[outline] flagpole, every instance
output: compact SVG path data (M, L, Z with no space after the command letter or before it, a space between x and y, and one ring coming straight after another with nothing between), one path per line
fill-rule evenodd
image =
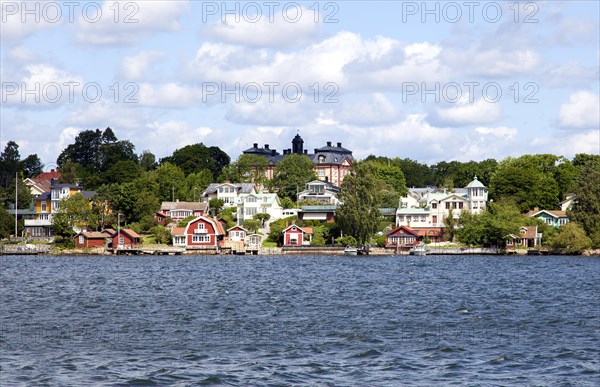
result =
M19 237L18 236L18 223L17 219L18 215L18 172L16 172L15 175L15 238Z

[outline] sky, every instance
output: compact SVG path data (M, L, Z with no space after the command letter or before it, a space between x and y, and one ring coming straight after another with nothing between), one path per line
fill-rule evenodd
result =
M234 159L255 142L281 151L291 147L291 139L299 132L309 150L326 145L326 141L341 142L360 159L372 154L413 159L423 162L482 160L537 153L551 153L571 157L578 153L600 154L600 1L454 1L313 1L304 2L256 1L9 1L1 0L1 77L0 147L10 140L17 141L22 158L35 152L49 170L62 150L83 130L111 127L119 139L129 139L140 154L147 149L161 158L184 146L200 142L223 149Z

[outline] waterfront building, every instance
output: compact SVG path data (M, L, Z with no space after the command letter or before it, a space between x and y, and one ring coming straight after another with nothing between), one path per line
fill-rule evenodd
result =
M252 147L243 151L243 154L252 154L266 157L268 160L268 166L265 175L267 179L272 179L276 165L286 156L292 154L306 155L313 163L315 173L319 180L328 182L336 186L340 186L344 178L349 172L354 160L351 150L343 147L341 141L334 145L330 141L326 142L326 146L315 148L313 153L309 153L304 147L304 141L298 133L292 140L292 148L284 149L282 155L274 149L271 149L269 143L260 148L258 143L254 143Z

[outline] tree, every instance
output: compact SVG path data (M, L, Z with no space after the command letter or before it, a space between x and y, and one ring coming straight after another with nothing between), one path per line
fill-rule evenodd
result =
M149 217L155 219L155 214L160 208L160 202L156 196L151 192L147 191L143 191L138 194L134 204L133 210L133 214L130 214L130 221L136 221L141 220Z
M379 181L376 177L376 167L371 163L358 163L353 165L350 174L345 177L339 194L343 203L337 210L337 221L345 235L352 235L361 244L367 243L376 230L381 216L379 209L381 201L381 195L378 189L379 185Z
M60 175L59 182L66 184L74 184L78 182L79 178L78 167L80 167L79 165L68 159L59 169Z
M14 224L15 220L13 215L12 217L5 208L0 206L0 239L4 239L10 237L14 232Z
M571 221L579 223L590 236L600 229L600 157L598 161L588 160L585 164L580 166L581 170L579 178L574 190L576 199L572 209L568 214Z
M186 199L187 200L199 201L201 193L208 187L212 180L212 175L211 171L207 169L204 169L198 172L189 174L185 179Z
M24 159L21 163L24 177L29 178L34 177L38 175L43 172L43 165L37 154L31 154Z
M154 238L157 244L170 244L172 240L172 236L171 233L166 227L158 225L158 226L151 227L149 231L150 233Z
M8 141L3 152L0 155L0 186L5 188L9 187L12 180L14 182L15 174L21 170L20 161L20 155L18 150L19 146L16 142L12 141Z
M220 214L223 210L224 204L224 200L222 199L214 198L209 200L209 208L214 211L215 215Z
M158 183L158 197L160 201L170 201L181 198L185 198L186 194L185 183L185 173L177 166L168 162L164 162L154 171L150 172L155 178Z
M154 154L148 150L145 150L139 157L139 164L143 171L150 171L156 169L157 165L156 158Z
M526 155L515 159L507 158L500 163L496 171L492 176L490 184L490 197L496 200L503 198L514 200L521 211L527 211L535 208L550 209L558 207L559 199L559 187L554 175L559 157L551 155Z
M119 160L109 166L105 173L103 175L105 183L121 183L130 182L136 179L141 175L142 171L137 162L130 160Z
M324 236L325 231L323 226L320 225L318 226L313 227L313 234L312 238L311 245L318 246L324 246L326 243Z
M499 202L490 202L485 211L480 214L471 214L465 211L461 215L459 219L459 227L456 231L456 236L460 242L470 245L478 245L489 244L499 246L504 246L505 242L509 235L518 233L519 227L527 223L527 219L519 211L517 206L513 202L503 200Z
M224 181L252 183L260 185L264 184L266 180L266 172L268 168L268 159L264 156L249 154L243 154L238 157L238 159L225 168L219 180Z
M260 221L259 221L255 219L245 219L243 223L243 227L248 230L254 232L252 233L256 233L260 227Z
M15 185L15 178L7 189L7 200L14 204L16 199L17 203L18 202L16 207L19 209L27 209L31 206L33 198L30 190L25 184L23 180L19 178L17 187ZM14 197L16 193L19 197ZM17 191L19 192L15 192L15 187Z
M184 228L182 227L186 227L189 222L197 218L196 217L195 215L191 215L187 217L178 221L177 223L177 227Z
M210 170L212 175L212 181L216 181L221 174L224 167L230 164L230 157L218 147L207 147L201 143L196 144L189 145L175 151L171 156L163 158L161 161L162 164L167 162L179 167L186 175L206 169Z
M450 242L453 242L454 240L455 235L456 231L456 227L458 224L457 219L455 219L454 214L452 209L451 208L447 216L443 219L445 234Z
M313 163L306 155L291 154L285 156L275 167L273 180L271 182L272 186L277 190L280 197L287 197L296 202L298 191L304 189L307 183L316 179L313 169Z
M88 227L93 228L97 228L99 221L93 212L90 202L79 193L67 198L64 198L60 201L57 209L52 218L52 226L55 233L62 236L74 236L76 228L84 228Z
M269 220L271 217L271 215L267 213L258 213L254 215L253 218L254 219L258 220L260 223L261 227L264 227L265 222Z
M586 236L584 229L579 225L573 222L570 222L565 225L561 226L557 233L551 241L551 246L555 249L563 251L567 253L576 253L592 247L592 242L590 238Z
M280 198L280 202L281 206L285 209L296 208L296 203L291 199L287 197L283 197L283 198L278 195Z

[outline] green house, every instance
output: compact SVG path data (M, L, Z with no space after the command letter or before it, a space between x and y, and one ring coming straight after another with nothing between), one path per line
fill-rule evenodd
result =
M557 228L569 222L569 219L565 211L557 210L542 210L534 209L533 211L529 211L525 216L534 217L543 220L547 224Z

